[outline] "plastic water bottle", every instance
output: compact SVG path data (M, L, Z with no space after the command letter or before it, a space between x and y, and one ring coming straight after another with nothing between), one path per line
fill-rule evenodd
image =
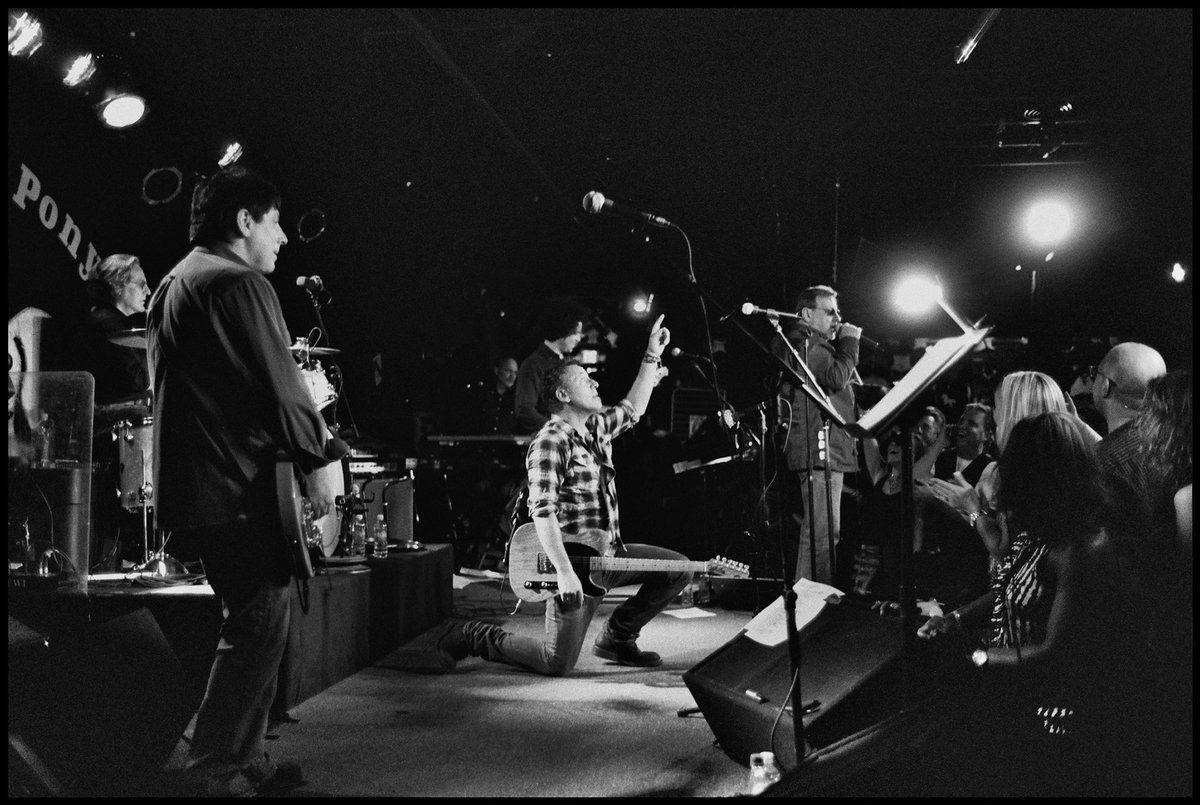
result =
M765 751L758 753L751 753L750 760L749 795L753 796L759 794L781 779L781 773L776 764L774 752Z
M366 552L366 540L367 528L364 514L356 514L351 529L351 556L365 556Z
M374 546L372 555L376 558L387 558L388 554L388 534L384 514L377 514L373 529L373 538Z

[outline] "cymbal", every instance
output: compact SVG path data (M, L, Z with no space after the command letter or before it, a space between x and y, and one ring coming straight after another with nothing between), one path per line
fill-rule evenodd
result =
M135 328L132 329L114 332L108 335L108 340L117 345L132 348L140 348L145 349L147 346L146 328Z
M290 351L299 354L305 354L318 356L329 355L336 355L341 353L341 349L321 347L306 347L294 345L289 347Z

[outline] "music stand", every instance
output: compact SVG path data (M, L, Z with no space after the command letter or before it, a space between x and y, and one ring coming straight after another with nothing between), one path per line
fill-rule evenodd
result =
M962 335L942 340L928 348L921 358L880 401L855 422L845 424L846 431L859 438L876 438L885 433L903 417L913 401L981 342L993 328L979 328L952 316L964 330ZM901 437L901 514L899 586L903 637L903 696L908 696L911 655L916 638L915 621L916 603L911 581L911 564L914 529L912 458L912 439ZM906 420L900 423L906 434L910 423Z

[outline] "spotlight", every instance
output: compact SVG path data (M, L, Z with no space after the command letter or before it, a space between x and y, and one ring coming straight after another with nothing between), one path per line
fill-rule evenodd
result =
M63 84L70 88L75 88L87 82L95 74L97 67L95 58L89 52L75 58L67 70L63 79Z
M29 57L43 45L42 27L39 21L27 12L17 17L10 16L8 34L8 51L11 56L20 56Z
M243 154L243 149L239 142L234 141L227 146L224 153L218 162L219 167L225 167L237 161Z
M117 129L124 129L139 123L144 117L147 111L146 101L141 96L129 91L112 91L106 98L96 105L96 110L100 120L107 127Z
M1024 219L1025 231L1032 241L1040 245L1049 245L1063 242L1072 230L1072 218L1069 208L1064 202L1056 200L1046 200L1033 204L1028 210Z
M1182 283L1186 277L1186 271L1182 265L1178 262L1173 265L1170 276L1176 283Z

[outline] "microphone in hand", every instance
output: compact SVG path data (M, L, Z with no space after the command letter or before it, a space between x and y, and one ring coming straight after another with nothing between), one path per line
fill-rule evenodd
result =
M839 338L843 336L857 338L861 344L873 350L881 351L882 349L878 342L862 334L862 328L847 322L843 322L840 326L837 334Z

